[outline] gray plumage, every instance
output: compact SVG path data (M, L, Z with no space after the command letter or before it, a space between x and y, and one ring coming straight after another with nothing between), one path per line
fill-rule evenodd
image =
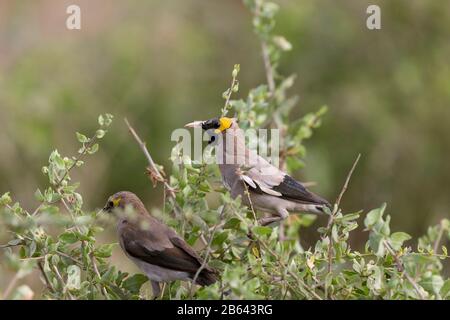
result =
M140 200L135 194L125 191L117 193L110 197L103 211L111 212L115 209L120 208L122 212L128 204L134 209L135 215L120 214L118 220L117 231L120 245L125 254L146 274L151 281L154 295L158 296L160 292L159 283L180 280L192 281L203 262L196 252L172 229L165 225L149 214ZM203 286L213 284L217 279L217 272L206 265L199 274L195 283Z
M225 118L216 118L202 122L198 121L185 125L189 127L202 127L204 131L214 129L213 140L217 143L218 163L224 184L230 191L232 197L241 196L244 203L250 207L250 201L255 209L271 214L271 216L259 219L260 224L265 225L287 218L290 212L305 212L322 213L324 206L331 206L327 201L306 189L302 184L271 164L253 150L248 149L245 144L245 138L235 119ZM250 198L245 194L247 188L249 190Z

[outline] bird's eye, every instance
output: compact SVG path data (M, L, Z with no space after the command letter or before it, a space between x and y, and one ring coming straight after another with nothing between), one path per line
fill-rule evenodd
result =
M114 206L114 205L113 201L109 201L108 203L108 207L113 208Z

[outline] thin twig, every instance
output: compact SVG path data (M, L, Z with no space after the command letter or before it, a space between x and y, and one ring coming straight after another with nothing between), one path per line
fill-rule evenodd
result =
M214 236L218 226L220 223L224 214L226 205L223 205L220 213L218 222L216 223L211 233L211 235L208 244L206 248L206 251L204 259L200 267L195 274L192 281L190 288L190 299L192 299L194 291L194 287L198 277L203 269L206 267L211 250L212 242L214 238Z
M307 291L318 300L322 300L322 299L315 291L311 289L294 273L286 266L284 264L281 260L281 258L271 249L269 247L263 240L258 239L258 240L265 250L266 250L273 256L274 256L277 262L280 266L282 269L286 270L288 274L289 274Z
M37 263L41 273L42 274L46 285L49 291L54 292L55 292L55 290L46 273L42 265L42 262L40 261Z
M74 222L75 222L75 218L74 214L72 210L67 203L63 197L60 199L62 200L60 200L63 205L68 212L71 217L73 221ZM80 231L80 230L78 225L75 226L78 231ZM58 193L62 196L62 195L58 190Z
M339 207L341 200L348 187L349 182L354 171L360 159L361 155L362 154L358 154L358 155L350 171L347 176L345 183L335 203L335 207ZM336 209L335 209L336 211L338 210Z
M36 209L35 209L31 215L33 216L37 214L42 207L46 202L41 203Z
M222 117L226 115L228 111L229 102L231 98L232 92L233 94L233 89L238 82L236 78L237 76L236 74L236 77L233 73L233 75L230 87L228 90L225 103L223 108L222 109Z
M96 134L89 139L89 140L88 144L85 146L83 146L83 152L77 156L71 166L67 169L62 177L57 181L56 185L57 187L61 185L62 181L65 179L72 169L76 166L78 161L82 159L88 152L91 147L97 142L97 139Z
M260 38L262 53L268 86L271 94L271 98L275 97L274 96L276 86L275 84L273 67L270 60L270 56L268 46L266 39L265 39L261 37ZM253 13L254 17L260 17L261 15L261 2L257 1L255 9Z
M282 269L287 271L298 283L306 292L306 295L304 292L303 294L308 297L308 292L318 300L322 300L323 299L312 290L294 273L289 270L287 266L284 265L277 253L272 250L264 241L253 234L251 236L253 241L254 240L258 241L258 243L262 245L264 249L270 253L275 259ZM245 223L247 221L235 210L233 210L233 212L241 221ZM289 285L288 281L286 281L286 284Z
M175 188L171 187L167 180L163 176L157 167L152 158L145 144L139 136L135 130L129 123L126 117L124 120L129 130L133 137L136 141L143 152L150 166L152 171L157 177L157 181L163 182L164 188L164 201L166 198L166 193L170 200L173 207L174 212L177 217L182 217L182 211L177 202L176 203L176 199ZM165 200L164 205L165 207Z
M333 212L330 214L327 226L327 234L329 234L328 253L327 251L328 259L328 270L327 268L328 273L332 273L332 262L333 258L332 256L333 242L333 238L331 235L332 228L333 226L334 218L339 209L340 203L344 194L346 191L352 175L360 159L361 154L359 154L354 162L352 167L347 175L345 182L337 199L334 205Z
M393 257L395 261L398 271L401 272L414 288L421 300L424 300L425 298L417 283L407 272L402 262L395 251L391 246L385 239L383 243L385 247Z
M65 172L61 178L59 178L55 185L56 188L58 193L63 197L63 195L60 189L62 181L67 177L70 172L77 164L88 152L91 147L98 141L96 134L89 139L89 143L85 146L84 147L83 152L77 156L72 164ZM31 216L33 216L37 214L44 204L46 204L46 201L44 201L32 212Z
M242 182L243 184L245 189L245 193L248 199L253 216L254 217L255 225L258 225L258 222L254 208L253 203L251 199L249 190L247 185L243 180Z
M57 250L56 253L61 256L66 258L77 264L78 266L82 267L83 265L83 263L77 259L76 259L65 253Z
M168 192L173 198L174 194L174 191L167 181L163 176L153 160L145 144L130 124L126 118L124 120L129 130L133 137L136 141L144 154L150 166L152 171L156 174L157 179L164 184L164 186Z
M58 269L54 264L53 266L52 266L54 270L57 277L61 283L61 284L63 288L63 294L65 294L67 292L68 295L71 300L75 300L71 293L66 289L66 284L60 273Z
M272 65L270 61L270 57L267 42L264 40L261 41L262 55L263 57L266 74L267 81L269 89L270 95L271 93L271 98L273 98L275 94L275 90L276 86L275 85L274 74Z
M162 300L165 292L165 289L167 284L168 283L164 282L162 288L160 296L160 300ZM169 289L170 291L170 288Z
M12 247L20 246L24 244L20 243L18 244L10 244L0 245L0 249L4 249Z
M90 256L91 262L93 266L94 271L99 279L101 280L101 275L99 271L96 263L95 258L92 252L91 252ZM107 300L109 300L109 296L106 290L106 288L99 283L103 294Z
M75 221L74 213L64 199L65 198L61 198L61 201L66 209L69 213L72 218L73 221ZM95 272L97 276L101 279L101 276L97 267L95 260L91 252L90 256L93 267ZM99 283L102 292L106 299L109 299L109 297L105 287ZM72 260L77 263L81 263L80 262L73 258L63 253L58 251L57 253L66 257ZM82 231L81 230L77 224L75 227L80 233ZM85 245L85 241L83 239L82 244L83 247ZM57 192L60 193L60 191Z
M90 256L92 265L97 276L101 279L101 276L98 269L94 258L92 252L91 252ZM66 209L69 213L73 221L75 221L75 219L74 214L72 210L63 198L61 198L61 201ZM109 297L105 287L99 283L102 292L106 299L109 299ZM63 253L58 251L58 254L70 259L77 263L81 263L79 261ZM75 227L80 233L81 231L80 226L76 225ZM82 247L83 246L87 243L83 239L82 243ZM61 194L59 190L58 193L60 193Z

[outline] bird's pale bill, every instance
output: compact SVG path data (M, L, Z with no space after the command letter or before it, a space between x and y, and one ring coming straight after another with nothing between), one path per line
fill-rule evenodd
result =
M185 127L194 128L201 128L204 130L214 129L215 134L216 133L220 133L230 128L235 120L237 119L225 117L220 117L222 118L214 118L209 120L203 121L196 121L186 124Z
M185 127L192 128L201 128L202 126L203 121L195 121L191 122L185 125Z

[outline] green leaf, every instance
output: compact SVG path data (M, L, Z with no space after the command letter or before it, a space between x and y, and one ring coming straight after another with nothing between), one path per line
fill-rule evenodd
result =
M240 220L238 218L232 217L234 218L229 219L225 224L223 228L226 229L237 229L239 228Z
M236 78L240 70L240 66L239 64L235 64L234 67L234 68L232 72L232 77L235 78Z
M450 298L450 279L446 280L441 288L440 293L442 299L446 299Z
M228 235L228 231L224 231L216 235L215 236L212 243L214 245L220 245L227 239Z
M74 232L68 231L59 236L59 240L67 244L72 244L78 241L78 237L77 236Z
M0 198L0 205L2 206L10 204L12 201L11 196L10 198L10 193L8 192L4 193Z
M81 143L85 143L89 142L89 139L84 135L78 132L76 132L76 136L78 141Z
M127 290L134 294L139 294L140 289L143 284L148 281L148 277L142 274L136 274L128 278L122 283L122 287Z
M394 232L390 237L390 243L392 247L396 250L400 250L403 244L403 242L411 239L411 236L408 234L404 232Z
M29 257L33 257L33 256L36 251L37 245L36 246L36 241L32 241L30 244L29 251Z
M6 246L4 247L11 246L16 246L24 243L24 240L16 238L17 239L10 240ZM2 247L1 245L0 247Z
M57 150L54 150L51 154L49 159L49 163L52 164L54 164L58 170L64 170L66 167L66 165L63 159Z
M360 215L361 211L360 212L348 214L344 215L341 219L341 221L350 221L358 219Z
M379 231L382 234L386 236L389 236L390 234L390 225L389 227L391 217L389 216L391 215L387 215L386 217L386 221L385 222L381 222L375 226L375 229Z
M106 132L107 131L103 130L100 129L96 131L96 137L99 139L103 138L105 135Z
M384 240L384 236L379 234L373 233L372 232L369 236L369 246L373 253L380 257L384 256L384 246L383 242Z
M335 242L339 242L338 228L337 225L333 225L332 228L332 233L331 231L332 238Z
M110 266L106 272L101 276L101 282L104 283L111 283L115 281L116 273L116 267L114 266Z
M376 209L371 210L367 215L364 221L364 225L369 229L370 229L376 224L382 220L382 217L386 207L386 203L383 203L381 207Z
M36 190L34 195L35 195L36 200L41 202L45 201L45 197L44 196L40 190L41 189L38 189Z
M273 40L274 44L278 46L281 50L286 51L288 51L292 49L292 45L285 37L281 36L274 36L272 40Z
M88 149L88 153L91 154L93 154L97 152L99 148L99 146L97 143L95 144L91 147Z
M273 229L271 227L265 226L257 226L253 227L252 231L256 234L260 236L263 236L272 234Z
M444 282L443 278L439 275L433 275L432 278L432 282L431 280L432 286L434 293L439 294L444 284Z
M106 113L104 116L105 120L104 121L104 126L108 127L111 124L114 117L112 114Z
M104 126L105 122L104 116L103 115L99 115L98 119L98 123L100 126Z
M66 288L69 290L78 290L80 289L81 275L81 269L76 265L70 265L67 269L67 279Z
M441 289L444 285L444 281L441 276L437 275L432 275L432 276L420 282L421 285L428 291L435 294L440 294Z
M107 258L111 256L112 255L112 251L115 245L114 243L112 244L106 244L102 245L94 250L94 255L101 258Z

